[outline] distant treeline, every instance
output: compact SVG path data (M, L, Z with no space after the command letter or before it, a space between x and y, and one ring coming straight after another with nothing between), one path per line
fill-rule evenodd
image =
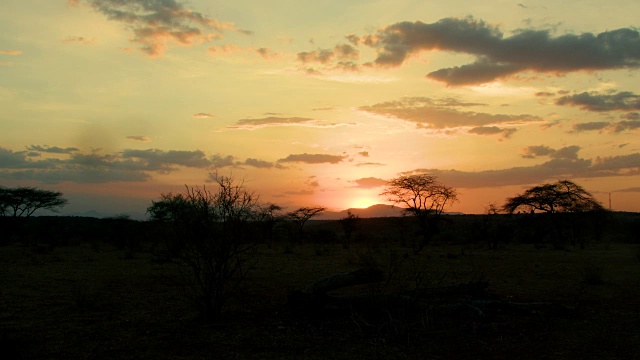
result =
M616 212L607 212L603 214L544 214L444 215L438 226L437 234L434 239L434 244L485 244L491 248L510 243L551 244L560 236L562 246L583 246L595 243L640 243L640 213ZM108 243L120 248L142 249L151 247L164 242L167 235L162 223L132 220L125 217L113 218L104 218L53 216L37 216L28 218L0 217L0 244L18 243L26 245L45 244L55 247L85 243ZM383 218L360 218L350 238L350 243L378 243L391 242L409 246L421 236L419 229L412 217L387 217ZM303 242L312 243L339 243L345 240L344 230L339 220L310 220L305 229ZM248 224L254 238L257 243L295 242L298 235L293 224L283 219L267 232L259 221Z

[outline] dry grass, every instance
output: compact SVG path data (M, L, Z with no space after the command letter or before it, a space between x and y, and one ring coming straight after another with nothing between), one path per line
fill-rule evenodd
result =
M640 359L640 316L636 310L640 293L640 267L637 257L637 245L595 246L589 249L564 251L536 249L529 245L513 245L494 251L467 246L449 245L428 247L421 256L414 256L410 249L384 244L369 246L354 244L347 250L340 245L275 245L259 248L259 261L239 295L231 305L224 320L214 324L201 323L185 298L176 273L170 265L157 265L147 253L129 254L106 245L95 247L81 245L34 252L23 246L0 247L0 345L4 352L19 358L117 358L324 359L516 358L595 359ZM389 276L389 281L374 288L363 286L355 291L394 291L404 288L458 284L483 277L491 284L489 291L496 298L512 301L548 301L576 308L577 316L568 318L551 316L503 318L500 322L468 323L438 328L394 320L375 324L351 314L294 314L285 305L289 293L323 276L357 269L363 266L380 266ZM588 281L592 269L601 281Z

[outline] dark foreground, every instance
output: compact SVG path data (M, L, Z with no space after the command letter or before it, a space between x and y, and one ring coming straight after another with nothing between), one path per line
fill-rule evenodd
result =
M444 245L427 247L422 255L413 255L410 250L394 245L354 245L347 249L338 244L264 245L258 249L258 262L222 319L213 323L201 322L187 299L174 267L153 261L153 256L145 251L119 250L109 245L78 245L54 248L14 245L0 247L0 348L4 358L77 359L454 359L640 359L640 249L638 245L600 244L566 250L538 249L531 245L506 245L497 250L490 250L478 245ZM387 280L377 284L361 286L350 291L365 294L397 291L401 288L447 286L481 279L490 283L484 297L497 301L554 304L563 310L555 312L551 307L536 311L507 311L499 309L484 320L462 314L398 313L395 308L373 314L359 311L312 311L286 306L289 293L324 276L374 265L384 270ZM444 299L433 299L434 303L446 304Z

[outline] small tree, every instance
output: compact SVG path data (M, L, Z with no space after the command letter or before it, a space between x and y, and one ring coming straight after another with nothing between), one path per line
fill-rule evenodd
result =
M216 180L217 189L212 192L205 188L186 188L185 194L162 194L160 201L154 201L147 210L153 220L170 225L174 236L169 243L169 254L174 260L192 278L188 282L195 291L195 300L206 320L214 320L220 316L224 306L248 270L247 263L250 259L249 252L255 245L249 224L254 219L258 198L244 188L243 183L236 182L232 177L220 176L216 175L212 177Z
M30 217L36 211L40 209L50 210L56 212L60 208L66 205L69 201L62 197L62 193L30 187L19 187L17 188L0 188L0 216L23 217Z
M287 213L286 217L294 223L297 227L298 233L298 242L302 243L303 228L307 221L321 212L327 209L323 207L318 206L316 207L302 207L295 210L291 212Z
M278 205L272 203L268 203L259 207L257 214L256 221L260 224L261 232L263 239L268 241L272 240L273 236L273 232L274 228L278 222L282 221L283 217L280 212L282 211L282 207Z
M497 215L500 213L500 209L498 208L496 204L492 203L485 207L484 213L482 217L482 222L479 230L480 230L478 235L487 242L489 249L497 249L500 236L499 231L499 227Z
M511 214L517 211L522 211L533 214L538 213L547 214L551 220L556 231L554 241L556 246L559 246L562 238L562 230L563 226L560 220L560 214L574 213L603 213L606 209L588 192L584 188L569 180L562 180L554 183L548 183L532 187L528 189L522 194L507 199L502 209Z
M345 242L343 246L345 249L348 248L350 243L353 232L356 230L361 220L358 216L354 214L348 209L347 215L339 220L344 232L345 238Z
M410 213L417 221L422 234L421 242L415 247L415 252L419 253L425 245L429 243L433 237L438 231L438 222L446 206L457 201L457 192L454 188L446 186L436 180L436 177L428 174L415 174L413 175L405 175L397 177L389 181L386 190L380 194L386 196L387 200L391 201L395 204L402 204L405 208L405 212Z

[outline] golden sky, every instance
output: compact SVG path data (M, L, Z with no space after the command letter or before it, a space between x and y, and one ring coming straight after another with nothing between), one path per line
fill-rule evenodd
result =
M0 186L34 186L63 192L70 201L63 213L139 214L162 193L210 183L209 172L231 174L267 201L287 207L318 205L337 210L386 202L381 194L385 181L400 174L427 172L460 192L460 201L447 210L481 214L489 204L497 204L533 185L567 178L581 184L607 206L610 193L614 210L640 211L640 88L638 69L640 63L639 1L635 0L591 1L426 1L380 0L376 1L238 0L3 0L0 8Z

